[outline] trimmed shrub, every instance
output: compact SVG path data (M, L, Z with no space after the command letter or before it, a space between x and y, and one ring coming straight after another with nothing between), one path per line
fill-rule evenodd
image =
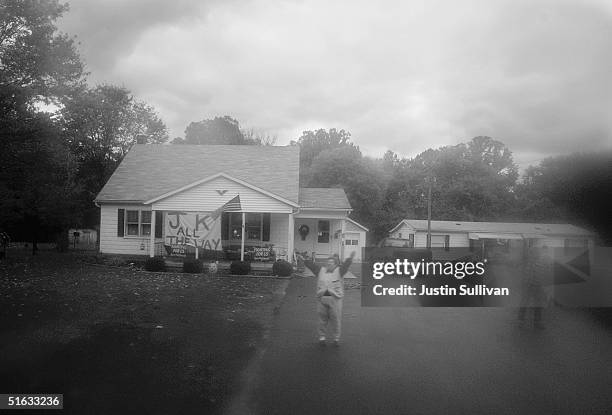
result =
M246 275L250 273L251 271L251 266L250 262L246 261L235 261L230 264L230 273L236 275Z
M273 275L275 275L285 277L291 276L293 272L293 266L288 262L284 260L280 260L273 263Z
M188 273L192 273L197 274L202 273L203 269L203 266L202 261L198 260L200 259L186 258L183 263L183 272Z
M166 265L163 257L149 257L145 262L145 270L150 271L158 272L162 271L166 271Z

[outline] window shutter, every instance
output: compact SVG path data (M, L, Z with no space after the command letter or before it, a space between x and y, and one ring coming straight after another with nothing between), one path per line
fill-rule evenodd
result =
M119 237L123 237L124 235L124 220L125 210L123 209L118 209L117 230L117 236Z
M163 236L163 211L155 211L155 238L162 238Z
M445 235L445 251L449 251L450 247L450 235Z
M269 213L264 213L263 216L263 224L262 237L262 241L270 241L270 234L271 214Z

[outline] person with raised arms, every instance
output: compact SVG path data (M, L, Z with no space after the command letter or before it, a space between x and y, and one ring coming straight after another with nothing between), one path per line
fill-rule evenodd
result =
M329 327L333 340L335 346L339 346L341 331L342 303L344 295L344 276L348 270L356 253L353 252L341 265L338 255L329 257L325 266L318 265L313 261L309 261L300 256L299 258L303 260L306 267L310 269L317 278L317 289L316 293L317 299L318 329L319 343L322 347L326 345L326 332Z

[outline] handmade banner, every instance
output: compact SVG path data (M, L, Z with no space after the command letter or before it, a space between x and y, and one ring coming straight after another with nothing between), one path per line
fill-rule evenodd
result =
M165 245L172 247L172 250L178 253L184 252L184 246L190 246L200 248L207 250L222 250L221 237L221 215L217 212L210 213L200 212L189 212L171 211L166 213L165 228Z
M241 196L237 195L213 212L208 213L202 212L193 212L171 211L167 212L165 223L165 244L171 255L186 256L186 246L191 246L208 250L222 250L221 235L221 217L223 212L238 212L242 209L240 197Z

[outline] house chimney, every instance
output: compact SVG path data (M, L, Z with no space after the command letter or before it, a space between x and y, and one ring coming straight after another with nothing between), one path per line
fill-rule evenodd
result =
M147 142L147 135L144 135L140 134L136 136L136 144L146 144Z

